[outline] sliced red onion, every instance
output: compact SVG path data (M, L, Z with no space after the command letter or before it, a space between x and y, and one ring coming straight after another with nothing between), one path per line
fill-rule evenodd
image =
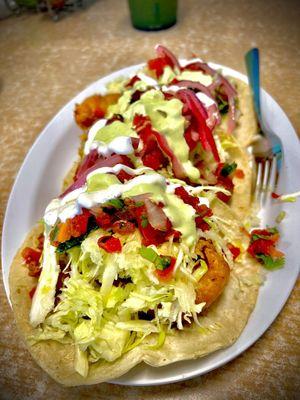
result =
M182 89L177 92L176 95L186 106L190 111L195 118L197 122L197 129L200 143L201 143L204 150L207 150L212 152L215 159L218 163L220 160L219 155L217 149L211 129L207 125L206 121L208 117L208 113L194 92L188 89Z
M145 200L149 199L150 195L150 193L144 193L139 195L133 196L131 198L135 203L140 202L145 202Z
M147 198L145 202L146 209L149 223L155 229L162 230L160 231L165 231L167 228L167 218L161 207L160 207Z
M59 197L62 198L67 194L74 190L79 188L83 186L85 184L88 174L95 170L99 168L106 167L112 167L116 165L117 164L123 164L131 167L132 165L128 157L120 155L114 155L106 159L100 158L99 158L92 167L89 168L79 176L77 180L66 189Z
M164 57L168 59L170 63L173 67L177 67L180 72L181 68L180 65L177 59L173 53L165 47L161 45L157 44L159 45L156 45L155 49L158 56L159 57L163 58Z
M194 90L197 90L203 93L208 97L214 101L214 104L210 105L211 106L206 107L208 114L207 125L212 129L218 124L221 122L221 118L217 103L211 92L208 87L198 82L195 82L188 80L177 81L176 85L180 87L183 87Z
M93 165L94 165L97 160L99 157L98 151L95 149L93 149L85 156L82 162L79 166L77 170L75 175L74 180L76 180L88 169Z
M215 100L209 88L199 82L196 82L188 80L181 80L175 83L176 86L182 87L194 90L197 90L202 92L213 100Z
M220 75L217 71L212 68L206 63L198 61L185 66L184 69L196 70L200 70L205 73L215 78L214 82L208 87L211 93L217 88L222 87L224 92L228 99L229 111L228 127L228 131L230 134L234 130L236 123L236 115L235 98L237 94L236 90L224 76Z
M199 70L213 77L214 76L217 74L217 71L210 67L207 63L199 61L197 61L186 65L182 68L183 70L187 69L188 70L199 71Z
M221 87L222 87L223 90L228 100L229 111L228 126L228 133L232 133L235 128L236 124L236 115L235 98L237 94L237 93L234 87L229 83L227 79L220 75L216 78L216 79L209 87L209 88L212 92L217 89Z

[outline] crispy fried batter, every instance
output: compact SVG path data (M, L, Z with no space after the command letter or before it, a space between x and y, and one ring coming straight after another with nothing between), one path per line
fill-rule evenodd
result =
M116 93L117 94L108 94L103 96L99 95L94 95L87 98L80 104L77 104L74 111L76 123L83 129L89 128L94 122L104 117L106 113L109 106L116 103L121 95Z
M205 239L201 238L198 242L196 246L196 253L207 262L208 270L204 276L200 280L197 287L196 294L196 303L206 302L205 309L206 309L220 296L224 289L228 281L230 273L230 269L227 263L222 256L218 254L211 242Z

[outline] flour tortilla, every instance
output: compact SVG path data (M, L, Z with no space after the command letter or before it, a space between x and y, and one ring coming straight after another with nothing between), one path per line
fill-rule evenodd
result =
M149 337L139 346L131 350L113 363L102 361L90 365L88 376L84 378L74 370L75 351L74 344L63 344L50 340L40 342L33 345L30 338L33 334L34 330L29 323L29 314L31 303L28 293L37 283L36 278L28 277L27 268L23 264L21 253L24 246L35 247L37 243L37 237L42 231L42 226L36 226L29 234L13 260L10 271L10 285L11 299L18 328L31 354L38 364L56 381L67 386L73 386L94 384L114 379L122 375L141 362L157 367L183 360L199 358L220 349L230 346L240 336L255 305L260 282L260 266L251 258L244 254L231 272L229 281L223 293L215 304L209 308L206 315L199 317L201 328L196 325L182 331L175 331L172 335L168 335L164 344L160 349L154 350L147 349L147 345L155 343L155 337ZM216 203L214 213L221 216L226 214L226 218L231 220L231 227L236 227L236 239L246 243L248 239L239 228L238 220L251 203L248 180L239 183L235 208L236 213L220 202ZM248 161L245 154L235 154L239 159L239 167L245 170L251 176ZM238 130L244 139L246 135L248 120L244 120ZM76 163L65 180L64 184L65 188L71 183L76 167Z
M158 350L147 350L147 345L155 343L155 337L150 337L141 345L128 352L113 363L99 362L91 365L88 376L84 378L75 371L74 366L75 353L73 344L63 344L49 340L31 344L30 337L34 334L34 330L29 323L29 314L31 303L28 293L36 284L37 280L28 276L26 266L22 265L21 251L26 246L35 246L37 236L42 230L40 226L34 228L28 236L13 261L10 273L10 281L11 299L17 325L31 354L38 364L54 379L63 385L70 386L94 384L117 378L125 373L136 365L143 361L148 364L157 367L178 361L198 358L222 348L228 347L240 336L255 305L260 281L260 266L245 254L235 266L231 272L229 282L220 298L214 305L210 307L206 315L199 317L201 328L196 325L183 331L178 331L167 337L164 345ZM219 201L214 210L215 214L222 216L226 212L226 217L230 219L232 227L237 233L236 239L245 242L249 239L241 231L235 215Z

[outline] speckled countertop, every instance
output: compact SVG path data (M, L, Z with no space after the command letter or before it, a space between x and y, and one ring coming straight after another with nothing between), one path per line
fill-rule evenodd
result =
M153 46L158 42L165 44L182 57L196 53L208 60L227 65L244 72L243 55L252 46L257 46L261 49L263 85L285 110L298 132L300 128L300 23L300 1L252 0L227 1L181 0L179 10L179 20L176 26L166 31L147 33L134 30L130 24L126 0L100 0L83 11L77 12L56 23L42 15L24 15L0 21L0 188L0 223L2 224L6 204L14 178L25 156L36 137L46 124L66 102L90 83L114 70L143 61L153 55ZM176 384L156 387L138 388L104 384L92 387L64 388L55 383L33 362L16 333L12 315L1 283L0 344L0 399L123 399L296 399L300 392L299 367L299 284L294 290L280 315L260 340L241 356L223 367L198 378Z

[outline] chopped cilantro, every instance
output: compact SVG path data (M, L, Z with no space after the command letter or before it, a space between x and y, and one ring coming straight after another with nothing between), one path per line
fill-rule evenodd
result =
M285 263L285 258L283 257L273 259L271 256L262 254L260 255L256 255L257 258L262 261L262 263L266 269L271 270L273 270L278 269L283 267Z
M148 224L148 219L146 215L142 215L141 226L144 228L146 228Z
M237 166L238 165L234 162L231 164L229 164L225 163L225 164L221 171L221 175L224 177L226 177L230 175L236 170Z
M256 233L251 236L251 242L255 241L259 239L263 239L268 240L270 239L270 236L274 235L279 233L278 229L275 227L266 229L267 231L270 235L265 235L260 233Z
M117 209L122 209L124 206L124 201L121 199L112 199L105 203L105 205L106 207L111 206Z
M168 268L170 266L171 262L171 258L167 256L159 256L156 261L155 264L156 269L160 270L164 270Z
M142 257L155 264L155 268L162 271L169 267L171 263L171 258L167 256L159 256L153 249L148 247L142 246L139 251Z

